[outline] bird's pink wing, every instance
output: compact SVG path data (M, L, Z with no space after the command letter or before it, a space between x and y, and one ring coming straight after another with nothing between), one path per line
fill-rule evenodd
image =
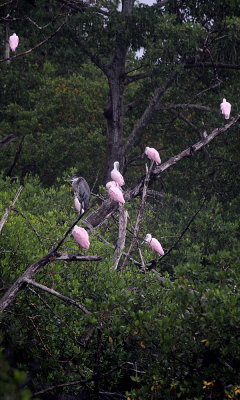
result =
M124 179L120 172L116 170L112 170L111 173L111 178L121 186L123 186L125 184Z
M9 40L9 44L12 51L15 51L18 45L19 41L19 39L17 35L14 35L10 36Z
M74 203L75 207L79 213L81 210L81 205L77 197L74 198Z
M111 187L109 190L109 194L111 198L115 201L121 203L119 204L124 204L125 202L124 197L123 199L123 195L120 189L116 187Z
M89 238L87 231L83 228L82 228L75 226L72 233L74 238L81 247L85 250L87 250L88 249L90 245Z
M160 243L157 239L153 238L152 239L149 244L152 249L153 250L157 252L158 253L160 254L158 255L164 255L164 251Z

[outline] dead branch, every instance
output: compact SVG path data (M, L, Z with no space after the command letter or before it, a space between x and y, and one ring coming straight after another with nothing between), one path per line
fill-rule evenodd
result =
M14 159L10 167L6 172L4 175L4 177L11 176L11 174L14 168L17 164L17 162L20 156L24 142L25 138L25 136L23 136L17 149L16 152Z
M65 302L69 303L80 309L85 313L88 314L92 314L85 307L76 301L66 296L65 296L51 288L48 288L47 286L40 284L33 280L28 278L25 278L24 280L25 282L34 286L49 293L50 294L57 297Z
M23 213L18 210L14 208L12 208L12 211L16 212L19 215L26 220L31 227L34 232L40 241L40 237L41 237L38 233L34 227L28 219Z
M240 118L240 114L228 123L220 128L215 128L207 137L202 139L193 145L189 147L177 155L171 158L167 161L159 166L155 167L151 172L149 185L156 179L160 178L162 172L174 165L182 159L186 157L193 156L195 152L200 150L214 139L219 135L223 133L236 124ZM97 227L111 214L114 209L117 210L116 204L113 200L107 199L97 210L87 216L86 221L88 223L93 227ZM139 180L137 184L133 189L126 192L124 194L125 201L129 201L133 198L139 195L142 191L145 179L145 174Z
M118 266L120 259L123 253L122 251L124 248L125 244L126 232L128 215L128 211L123 208L125 207L122 207L122 208L119 215L119 230L117 244L114 252L113 261L115 261L113 267L114 270L116 270Z
M66 23L66 18L62 23L52 34L29 50L25 51L13 56L6 58L0 59L0 63L4 62L8 60L12 60L14 59L30 53L43 45L53 38L62 28Z
M156 108L156 110L172 110L180 108L181 109L187 109L187 108L191 109L195 109L201 111L210 112L211 110L211 108L210 107L194 104L181 104L167 105L159 104Z
M23 186L21 185L16 194L13 201L6 211L3 217L0 222L0 233L4 225L7 220L9 214L11 210L15 204L18 198L21 193L22 189L23 191Z
M0 147L1 147L7 144L16 139L16 136L14 134L10 134L8 135L7 135L0 140Z
M147 125L149 122L157 105L158 105L159 99L163 96L166 91L173 83L177 75L177 71L174 71L170 76L166 83L162 86L155 89L154 94L154 95L145 110L140 118L135 125L124 146L123 152L126 154L131 150L138 135Z
M176 241L171 247L161 258L161 260L165 257L170 254L170 253L177 245L189 228L192 223L195 219L196 217L203 207L206 201L206 197L205 197L197 211L194 214L184 229L179 236Z
M136 223L133 234L134 235L127 254L123 263L121 270L125 269L127 265L129 257L134 249L134 248L136 244L141 222L143 217L147 195L147 190L149 182L151 172L154 162L153 160L150 167L149 170L146 163L146 177L144 181L144 184L142 198L141 204Z

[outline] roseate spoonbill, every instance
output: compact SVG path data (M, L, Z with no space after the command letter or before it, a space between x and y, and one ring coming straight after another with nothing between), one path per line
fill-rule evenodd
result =
M15 51L18 46L19 41L19 37L15 34L17 33L15 33L9 37L9 44L12 51Z
M109 181L106 185L107 190L109 190L110 186L117 187L119 187L118 183L114 181Z
M76 209L80 214L81 209L81 205L77 197L74 198L74 204Z
M161 163L161 161L158 151L156 149L148 147L146 147L145 152L145 153L149 159L155 161L157 165Z
M158 253L158 254L163 256L164 255L164 251L160 243L157 239L154 238L153 239L151 234L147 234L145 240L148 244L150 248Z
M111 199L117 202L119 202L119 205L122 206L125 202L123 195L123 194L120 188L112 185L111 184L108 188L108 192L110 196Z
M224 97L222 104L221 102L220 107L220 108L222 112L223 116L224 114L225 119L229 119L231 110L231 104L229 102L228 103Z
M111 176L112 180L116 182L119 186L123 186L125 184L124 179L120 172L119 171L119 163L120 162L116 161L114 163L114 168L111 172Z
M79 227L80 226L75 225L72 232L74 239L76 240L80 247L82 247L83 250L87 250L88 249L90 245L89 238L87 231L83 228Z
M91 194L89 186L85 179L82 177L74 177L67 181L73 182L72 183L72 188L75 198L74 203L77 210L82 214L85 212L88 207L90 199ZM79 205L80 207L80 211L79 210Z

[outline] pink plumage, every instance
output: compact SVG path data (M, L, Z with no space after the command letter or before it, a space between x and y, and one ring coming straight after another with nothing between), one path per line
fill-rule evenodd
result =
M76 209L80 214L81 209L81 205L77 197L74 198L74 204Z
M231 110L231 104L229 102L228 103L224 97L222 104L221 102L220 107L220 108L222 112L223 116L224 114L225 119L229 119Z
M108 191L111 186L115 187L119 187L118 183L114 181L109 181L106 185L106 186L107 189Z
M80 227L76 225L75 226L72 232L74 238L80 246L81 246L83 250L87 250L88 249L90 245L89 238L87 231L83 228Z
M148 147L147 148L146 146L145 153L148 157L151 160L155 161L157 165L161 163L161 161L158 151L156 149Z
M123 195L123 194L120 188L114 186L110 186L108 189L108 193L109 193L111 199L119 203L120 206L124 204L125 202Z
M124 179L122 175L119 171L119 162L115 161L117 162L114 162L114 168L111 172L111 176L112 180L116 182L119 186L123 186L125 184Z
M145 240L148 244L150 248L158 253L158 254L163 256L164 255L164 251L160 243L157 239L153 238L152 238L151 234L147 234Z
M15 33L9 37L9 44L12 51L15 51L18 46L19 40L19 38Z

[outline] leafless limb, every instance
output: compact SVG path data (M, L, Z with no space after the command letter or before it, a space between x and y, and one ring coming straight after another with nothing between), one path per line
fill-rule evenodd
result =
M11 0L8 2L4 3L0 5L0 7L3 7L11 4L18 1L19 0Z
M134 248L137 241L137 237L139 232L140 226L143 216L147 195L147 190L149 182L150 176L154 161L152 161L149 170L147 164L146 165L146 177L144 181L144 184L142 198L140 209L138 215L133 234L134 235L127 254L123 263L121 267L121 271L125 269L127 265L129 257L131 254Z
M204 68L229 69L238 70L240 69L240 65L234 64L230 64L218 63L213 65L213 63L211 62L198 62L194 63L186 63L184 66L185 69L192 68Z
M122 208L119 215L119 230L117 244L114 253L113 260L114 262L113 269L116 270L118 266L125 244L126 233L128 214L127 210L125 210L123 206Z
M0 59L0 63L4 62L8 60L12 60L14 59L30 53L43 45L53 38L62 28L66 23L66 18L62 23L52 34L29 50L25 51L13 56L6 58Z
M177 71L174 71L170 76L170 77L164 85L160 87L155 89L154 95L145 110L140 118L135 125L124 146L123 152L126 154L131 150L134 143L138 135L147 125L152 116L154 111L157 106L160 99L164 94L168 88L172 85L177 75Z
M240 113L228 123L220 128L215 128L207 137L202 139L196 143L189 147L159 166L155 167L152 171L150 177L149 185L156 179L160 178L163 171L173 166L183 158L193 156L194 153L200 150L214 139L219 135L223 133L235 125L238 121L240 117ZM105 219L114 209L114 207L116 211L116 204L113 200L107 199L97 210L87 216L86 221L93 227L95 227L102 223ZM129 201L133 198L139 195L142 191L144 184L145 178L144 174L139 180L137 184L133 189L126 192L124 194L125 201Z
M6 307L8 307L15 298L24 288L26 284L26 279L31 279L38 271L44 267L49 263L57 259L61 259L66 261L70 261L83 260L83 256L69 255L69 257L66 256L66 253L60 253L57 251L62 244L73 228L82 217L81 214L77 219L67 231L63 237L56 246L47 254L38 260L33 264L29 267L27 269L12 285L0 300L0 311L4 311ZM89 261L90 256L87 256Z
M197 132L198 136L201 139L203 137L202 133L198 127L190 121L184 115L180 113L175 111L174 109L170 109L169 111L178 118L185 122L186 123L194 130ZM214 168L213 162L212 161L211 156L206 147L203 147L203 151L207 159L210 163L211 167Z
M33 280L28 278L25 278L24 280L25 282L34 286L52 295L57 297L65 302L66 302L80 309L86 314L91 314L90 311L86 310L88 309L76 301L66 296L65 296L51 288L48 288L47 286L40 284Z
M17 162L20 156L24 142L25 138L25 136L24 135L21 139L20 143L15 154L14 160L13 161L10 167L6 172L4 175L4 177L11 176L11 174L14 168L17 164Z
M34 232L40 241L40 237L41 237L34 227L28 219L23 213L18 210L14 208L12 208L12 210L25 219L31 227Z
M0 232L1 232L4 225L7 220L9 214L16 202L23 189L23 186L21 185L16 194L13 201L6 211L0 222Z
M16 136L12 134L8 134L10 135L7 135L0 140L0 147L1 147L7 144L16 139Z
M206 197L205 197L197 211L194 214L184 229L179 236L175 242L171 247L161 258L161 260L165 257L171 253L171 252L177 245L189 228L192 223L195 219L196 217L203 207L206 201Z
M185 109L187 108L192 109L196 109L200 111L210 112L211 110L211 108L210 107L194 104L183 104L165 105L159 104L156 108L156 110L172 110L180 108L181 109Z

